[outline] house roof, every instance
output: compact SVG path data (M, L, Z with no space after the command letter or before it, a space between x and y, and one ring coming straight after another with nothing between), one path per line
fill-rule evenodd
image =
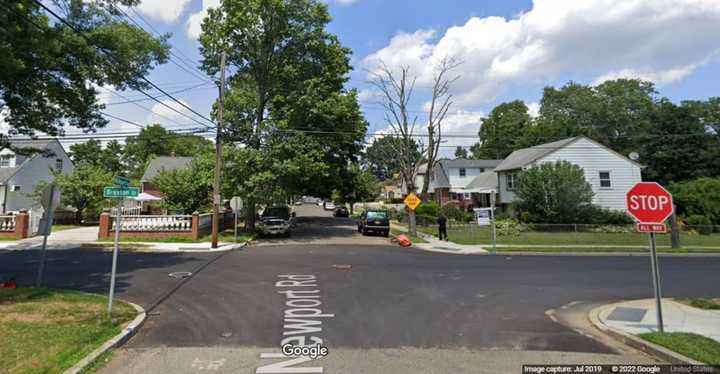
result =
M504 160L474 159L441 159L437 161L444 167L447 168L494 168L498 166Z
M8 141L12 147L17 148L34 149L32 150L43 151L47 149L52 142L59 142L55 139L44 140L24 139L12 139ZM0 184L6 184L24 165L29 159L33 158L36 154L23 155L18 153L15 157L17 166L9 168L0 168Z
M528 148L517 150L513 152L495 168L495 171L503 171L519 169L551 153L568 145L581 137L574 137L543 144Z
M464 189L471 190L479 190L477 191L486 190L498 190L498 179L497 174L493 171L489 171L480 174L471 181Z
M152 159L148 165L141 179L141 182L150 182L154 178L162 171L170 171L187 168L193 159L192 157L159 156Z

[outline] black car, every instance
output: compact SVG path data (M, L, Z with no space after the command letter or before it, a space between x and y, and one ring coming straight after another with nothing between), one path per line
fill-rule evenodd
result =
M370 232L381 233L384 237L389 237L390 226L389 215L387 211L381 210L368 210L363 212L358 223L358 231L364 235L368 234Z
M349 217L349 212L347 208L343 207L340 207L336 208L333 214L336 217Z

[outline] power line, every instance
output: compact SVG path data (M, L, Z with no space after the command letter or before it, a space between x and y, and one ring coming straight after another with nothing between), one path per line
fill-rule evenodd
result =
M150 99L141 95L141 96L137 98L127 97L125 101L112 102L104 104L107 106L119 105L123 104L134 103L140 102L149 101ZM199 88L208 84L209 83L200 83L200 84L170 92L171 94L175 94L182 93L194 90ZM217 87L206 87L202 89L214 89ZM158 98L164 97L164 95L160 95L155 97Z
M185 108L194 114L212 124L212 126L209 126L195 119L192 120L206 127L210 128L215 126L214 122L168 93L143 75L139 78L147 83L181 106ZM35 3L72 30L84 39L89 45L93 45L92 41L85 34L85 33L79 30L63 17L54 12L54 11L45 5L39 0L34 0ZM186 116L181 112L152 96L146 92L140 89L135 89L144 94L153 100L170 109L184 116ZM114 60L114 56L110 53L102 48L97 46L95 47L104 52L110 59Z

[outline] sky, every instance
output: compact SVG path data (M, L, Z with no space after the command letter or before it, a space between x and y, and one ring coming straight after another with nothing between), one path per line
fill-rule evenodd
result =
M654 81L660 94L674 101L720 96L720 0L512 0L326 0L333 19L327 30L337 35L343 45L352 49L352 64L354 68L347 86L359 90L362 110L370 124L369 132L379 132L386 128L377 93L367 81L382 61L392 69L407 65L418 79L418 90L411 108L422 118L435 65L446 56L463 62L452 72L460 78L452 86L453 104L443 126L444 133L477 135L482 117L498 104L517 99L524 100L534 114L538 110L543 86L563 86L570 80L586 84L597 84L613 78L640 78ZM171 42L178 64L170 63L157 67L148 78L170 92L189 89L173 95L206 116L217 95L217 89L203 81L198 73L189 74L185 65L196 64L199 58L197 37L206 9L217 5L220 0L143 0L139 6L127 13L149 30L172 34ZM109 104L107 112L142 124L158 122L167 127L197 127L196 123L157 103L139 102L144 108L131 104L112 105L124 99L103 90L102 100ZM478 139L447 139L445 154L450 153L455 145L470 146ZM108 131L138 131L137 127L112 120ZM167 99L167 104L190 116L185 109ZM121 92L128 98L141 98L137 92Z

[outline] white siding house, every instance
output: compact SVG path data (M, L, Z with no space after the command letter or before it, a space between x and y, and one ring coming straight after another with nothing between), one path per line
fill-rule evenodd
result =
M516 151L509 156L495 169L499 177L500 203L505 204L515 201L516 197L514 192L513 182L517 172L546 162L566 161L578 166L583 169L586 181L591 185L594 193L593 204L608 209L625 211L625 195L632 186L642 180L641 173L641 165L594 141L583 136L562 140Z
M27 195L32 192L37 184L42 181L51 182L54 178L53 172L59 172L65 174L72 172L73 164L61 144L56 140L43 141L29 140L13 140L10 145L17 148L33 149L35 153L28 155L19 154L8 148L0 150L0 201L2 213L24 209L30 209L36 203Z

